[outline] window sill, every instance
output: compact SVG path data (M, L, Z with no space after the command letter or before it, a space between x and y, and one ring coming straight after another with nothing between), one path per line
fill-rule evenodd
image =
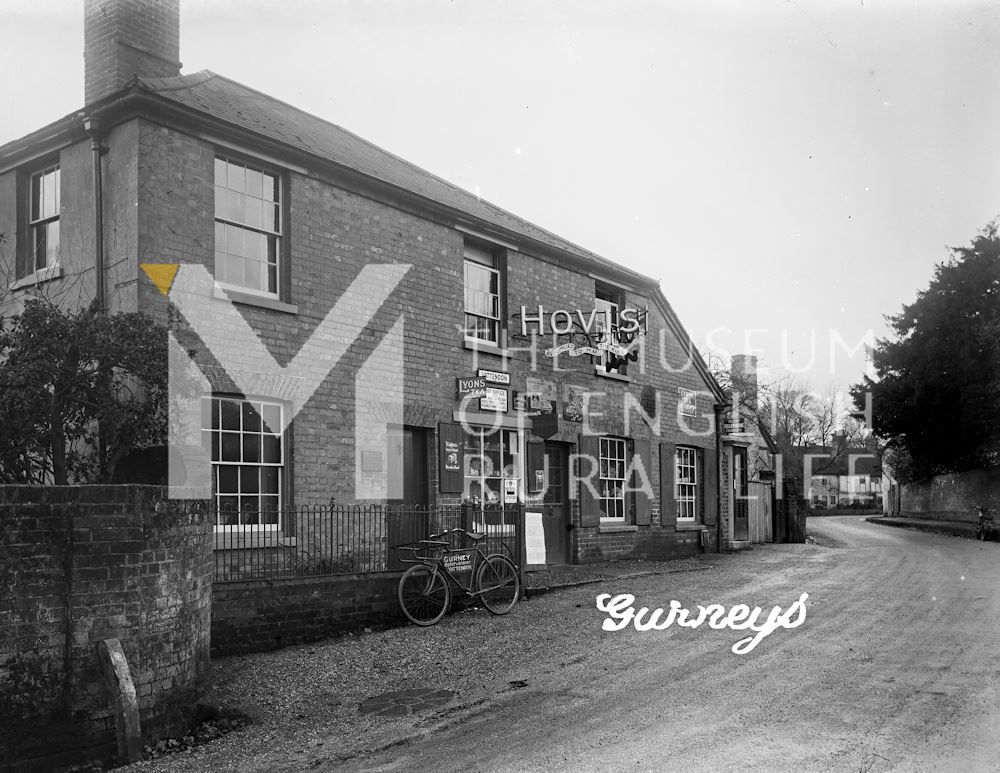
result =
M279 531L263 529L249 529L245 531L214 531L214 550L263 549L275 549L287 547L292 547L296 545L296 536L285 536Z
M624 375L615 373L607 372L603 366L595 366L595 374L599 377L622 382L625 383L631 383L632 379L628 375Z
M21 289L43 283L63 276L63 271L61 266L55 265L34 272L14 282L10 287L11 291Z
M614 523L607 522L599 524L599 533L633 532L638 532L638 526L633 524Z
M500 347L482 340L473 338L464 337L464 348L475 351L500 357L506 358L510 356L508 349Z
M280 312L296 315L298 311L297 305L286 303L274 297L259 295L226 286L221 286L217 284L214 289L214 298L226 300L236 303L258 307Z
M678 521L675 526L676 531L707 531L708 527L702 523L692 522L684 522Z

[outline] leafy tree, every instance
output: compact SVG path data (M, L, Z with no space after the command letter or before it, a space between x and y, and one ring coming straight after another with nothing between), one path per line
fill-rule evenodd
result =
M879 339L873 351L874 379L867 376L851 390L857 406L864 406L866 392L872 394L874 432L892 446L897 477L902 480L923 479L935 474L1000 464L1000 257L1000 238L996 222L987 226L968 247L954 248L950 260L937 265L931 284L898 314L887 318L894 334L891 340Z
M27 300L21 313L0 321L0 483L78 483L110 481L119 462L135 449L165 445L167 410L167 330L139 313L101 314L94 306L68 314L41 297Z

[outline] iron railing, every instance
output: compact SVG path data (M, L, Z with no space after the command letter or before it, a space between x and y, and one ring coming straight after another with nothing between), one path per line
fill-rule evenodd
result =
M431 507L332 504L321 506L284 507L278 512L271 512L256 525L230 526L225 524L254 521L248 517L235 518L232 513L216 513L214 582L225 582L395 571L405 568L396 555L395 546L426 538L430 535L457 528L486 533L487 537L480 545L485 553L503 553L519 564L523 515L521 505L492 506L466 505ZM458 535L450 535L453 546L458 547Z

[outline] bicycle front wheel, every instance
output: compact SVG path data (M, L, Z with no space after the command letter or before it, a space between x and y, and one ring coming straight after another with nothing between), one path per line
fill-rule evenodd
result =
M487 557L479 567L476 579L476 589L483 604L487 610L496 615L503 615L510 611L518 601L520 590L520 582L517 568L511 560L504 556L496 554Z
M437 623L444 615L450 604L450 588L444 575L436 569L423 565L414 565L407 570L400 579L398 587L398 599L404 615L414 624L428 626Z

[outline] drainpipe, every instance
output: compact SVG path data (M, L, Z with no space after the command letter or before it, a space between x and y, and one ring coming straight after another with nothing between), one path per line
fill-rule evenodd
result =
M105 314L107 310L105 286L105 263L103 229L103 194L101 157L105 149L101 144L100 123L98 119L90 117L84 119L84 129L91 138L92 142L91 146L93 157L93 191L95 235L95 275L96 285L95 300L100 314Z
M721 539L722 535L721 526L722 515L721 510L721 495L724 482L721 475L722 463L721 428L721 417L724 405L719 404L715 404L713 408L715 416L715 435L717 467L716 472L717 479L716 494L716 510L717 552L721 554Z
M95 301L99 315L106 315L107 309L105 286L105 262L103 228L103 193L101 157L104 151L101 141L99 118L87 117L84 121L84 129L91 138L92 142L94 217L95 275ZM107 442L106 429L103 422L99 421L97 429L99 469L103 474L105 461L107 457Z

